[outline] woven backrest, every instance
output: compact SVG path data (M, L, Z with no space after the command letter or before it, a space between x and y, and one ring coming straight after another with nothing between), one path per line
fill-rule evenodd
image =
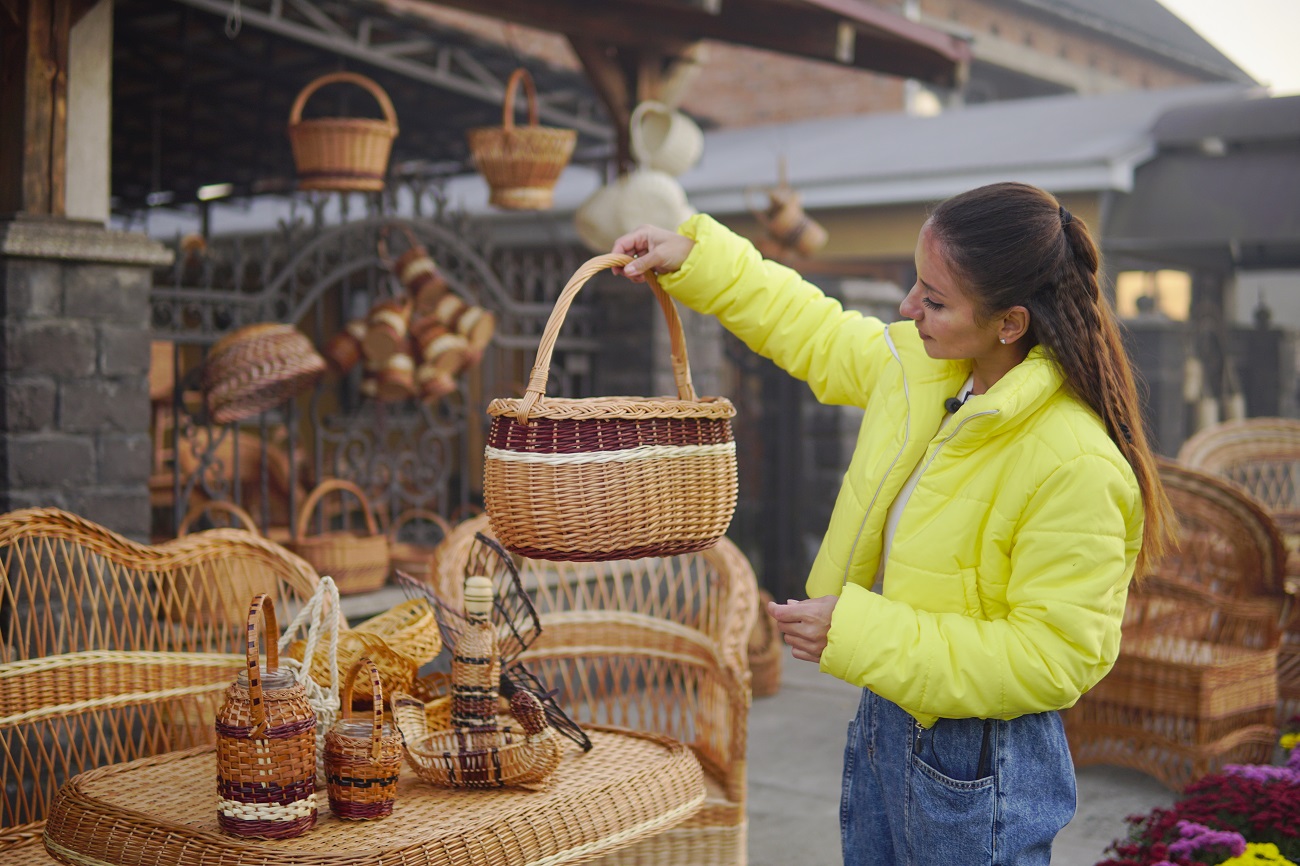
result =
M31 509L0 515L0 751L5 789L0 802L0 862L7 847L31 843L55 791L69 776L94 767L212 741L215 708L242 665L247 626L230 618L226 607L231 586L266 591L291 610L313 593L319 579L306 563L275 544L242 530L212 530L154 546L137 544L102 527L59 509Z
M1271 515L1250 495L1220 478L1170 461L1161 461L1159 473L1178 520L1178 543L1154 567L1153 572L1164 579L1195 585L1215 595L1237 599L1258 598L1271 599L1281 606L1286 553L1281 533Z
M747 646L757 595L756 578L745 556L725 537L708 550L671 557L587 563L518 559L522 580L542 620L543 634L525 656L525 663L551 687L560 689L560 701L580 721L607 723L667 735L692 746L702 762L721 779L731 799L742 800L749 697ZM491 535L486 516L480 515L458 525L439 551L439 593L459 601L461 584L477 531Z
M1225 422L1203 429L1185 442L1178 454L1178 461L1190 467L1225 478L1243 487L1271 511L1300 513L1300 420L1281 418L1255 418Z

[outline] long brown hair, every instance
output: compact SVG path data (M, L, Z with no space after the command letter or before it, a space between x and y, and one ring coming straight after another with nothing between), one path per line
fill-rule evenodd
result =
M1121 340L1118 323L1099 281L1100 253L1086 225L1044 190L1022 183L1000 183L981 187L946 200L933 211L929 220L930 230L957 271L965 278L979 315L988 319L1017 305L1030 311L1029 345L1041 344L1062 370L1068 387L1101 417L1111 437L1132 468L1140 488L1145 514L1143 541L1137 564L1138 576L1162 553L1172 534L1173 517L1146 434L1134 374Z

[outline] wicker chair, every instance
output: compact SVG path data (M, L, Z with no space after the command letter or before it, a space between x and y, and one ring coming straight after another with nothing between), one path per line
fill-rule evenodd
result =
M1268 762L1275 742L1276 668L1285 553L1281 536L1269 515L1251 497L1218 478L1166 462L1159 471L1179 520L1179 547L1165 556L1130 592L1120 655L1111 673L1064 715L1075 765L1099 763L1126 765L1150 774L1176 790L1228 762Z
M701 809L680 825L595 861L617 866L727 866L746 863L746 744L750 695L747 646L757 594L756 578L747 560L728 539L708 550L683 556L600 563L564 563L521 560L521 575L542 619L543 632L524 657L529 669L560 692L560 699L577 721L609 724L667 735L691 745L705 771L709 795ZM443 545L439 558L439 593L457 600L476 531L491 534L485 515L461 523Z
M74 515L55 509L31 509L0 515L0 751L3 755L4 792L0 797L0 861L8 866L54 863L40 841L44 819L54 793L69 776L100 766L210 742L216 706L243 662L246 625L227 616L225 586L266 591L290 606L312 595L319 579L305 562L276 545L242 530L212 530L155 546L140 545Z
M1279 703L1278 710L1279 724L1300 713L1300 420L1280 418L1255 418L1228 422L1206 428L1187 440L1178 456L1179 461L1191 467L1226 478L1247 490L1268 509L1284 534L1288 550L1287 581L1291 600L1283 625L1278 670Z

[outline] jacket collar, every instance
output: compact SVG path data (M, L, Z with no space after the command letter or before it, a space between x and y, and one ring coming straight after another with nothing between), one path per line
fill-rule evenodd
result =
M1060 367L1041 346L1035 346L1024 360L1009 371L984 394L970 397L956 414L952 423L954 443L976 442L1013 428L1037 411L1058 393L1065 383ZM908 321L890 324L888 331L907 382L909 411L922 429L936 429L945 412L943 404L946 399L955 395L972 371L970 361L947 361L930 359L925 351L913 322Z

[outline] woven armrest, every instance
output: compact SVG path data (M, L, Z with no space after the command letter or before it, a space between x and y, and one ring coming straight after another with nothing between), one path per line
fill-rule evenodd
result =
M644 615L601 611L583 611L543 616L543 633L524 656L525 663L551 687L560 689L559 699L579 721L613 725L670 736L691 746L703 764L722 783L729 799L743 802L749 694L747 679L737 672L715 642L698 631Z

